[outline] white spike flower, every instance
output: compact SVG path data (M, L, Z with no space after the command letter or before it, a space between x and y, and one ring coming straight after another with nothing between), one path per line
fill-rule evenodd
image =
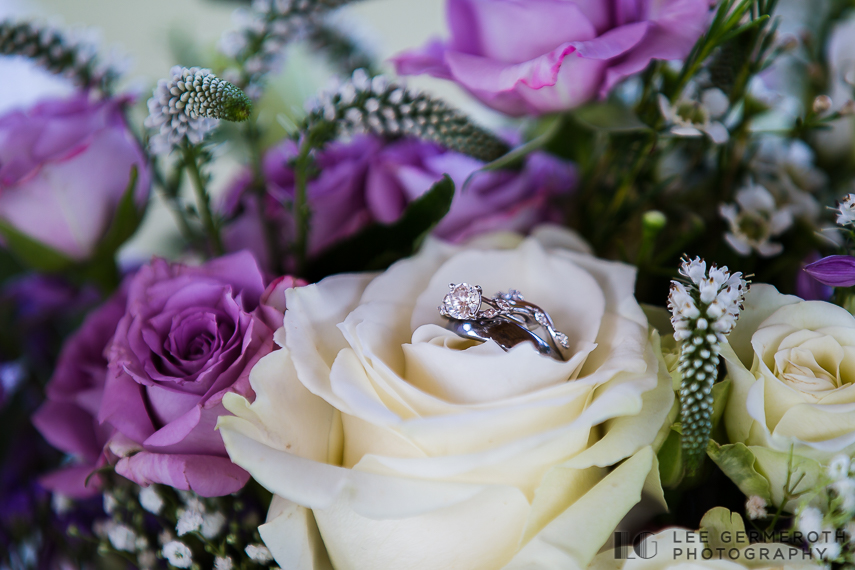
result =
M161 79L148 102L149 115L145 121L145 127L158 131L151 137L150 146L155 154L167 154L186 139L192 144L199 144L208 133L218 125L218 119L241 121L248 119L252 104L244 93L232 84L213 75L210 70L198 68L184 68L176 65L171 71L170 80Z
M0 55L20 55L31 59L48 71L68 78L81 87L88 89L97 89L108 94L120 74L119 68L107 61L98 59L98 45L83 34L63 31L50 26L23 21L4 20L0 22Z
M693 260L684 259L679 270L685 282L672 281L668 305L672 315L671 320L676 341L682 342L679 369L682 376L682 384L680 392L683 448L690 470L696 469L705 452L711 428L712 398L712 387L717 377L719 358L719 345L731 331L737 320L748 284L739 272L731 274L726 267L719 268L714 265L707 270L707 263L698 257Z
M335 130L344 134L371 133L382 136L411 136L438 143L449 149L469 155L486 162L494 160L509 151L507 144L491 133L471 122L467 116L442 101L395 83L382 76L371 77L364 69L357 69L350 80L323 93L315 100L309 102L305 130L307 131L324 124L335 123Z

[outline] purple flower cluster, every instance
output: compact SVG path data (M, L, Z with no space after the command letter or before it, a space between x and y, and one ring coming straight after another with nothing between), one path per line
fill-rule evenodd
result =
M572 191L576 183L576 171L572 164L545 153L537 152L529 155L520 171L505 170L477 172L485 163L424 141L408 139L387 143L376 137L360 136L347 143L333 143L317 156L318 176L308 184L307 192L312 221L309 242L309 254L316 254L351 235L372 222L391 223L398 219L408 204L426 192L447 173L454 181L457 191L449 213L433 230L436 236L455 243L489 230L527 231L539 223L560 220L560 211L555 199ZM294 196L294 171L290 165L297 152L297 144L288 140L270 150L265 157L263 167L267 190L263 213L281 227L281 243L289 243L293 236L294 226L289 207ZM241 208L244 212L227 230L225 238L229 249L249 248L269 266L271 259L263 238L258 204L247 193L249 175L244 175L236 184L223 208L233 215Z

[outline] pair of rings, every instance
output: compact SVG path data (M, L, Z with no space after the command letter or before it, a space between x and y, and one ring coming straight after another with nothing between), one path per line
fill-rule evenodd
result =
M448 319L447 328L463 338L484 342L491 339L506 351L523 342L531 342L539 352L562 362L566 360L563 350L570 349L568 337L556 329L552 319L549 314L538 306L525 300L519 291L512 289L505 293L500 292L493 298L484 296L480 286L463 283L457 284L451 283L442 303L438 308L441 315ZM539 328L546 332L545 338L536 334L533 330Z

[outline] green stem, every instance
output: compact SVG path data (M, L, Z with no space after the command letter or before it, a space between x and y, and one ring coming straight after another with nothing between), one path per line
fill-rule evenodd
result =
M198 152L194 146L186 144L181 147L185 161L185 165L189 172L195 192L200 216L207 235L209 239L212 250L215 256L219 256L224 253L224 249L218 227L214 220L210 207L210 197L207 191L197 162Z
M251 119L246 125L244 133L248 146L253 172L253 179L251 185L251 189L257 202L259 217L272 270L277 274L283 271L282 263L283 257L276 225L265 215L265 201L267 189L263 171L262 153L260 145L261 134L255 122Z
M298 275L304 275L306 264L310 212L307 201L307 193L308 171L310 163L310 154L312 147L307 136L301 144L300 151L295 161L295 190L293 212L296 224L296 235L294 245Z

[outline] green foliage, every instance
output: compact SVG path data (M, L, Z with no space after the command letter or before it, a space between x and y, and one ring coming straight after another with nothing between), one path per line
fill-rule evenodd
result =
M700 529L707 540L707 547L713 552L728 551L733 548L743 548L750 545L743 520L740 514L732 512L723 507L716 507L706 512L700 523Z
M593 129L613 133L650 131L649 127L629 108L618 103L610 101L602 103L592 103L576 109L573 113L574 117L583 124Z
M118 272L116 266L115 257L118 250L137 230L146 211L137 207L135 194L138 176L137 167L131 169L129 182L119 202L112 221L106 232L89 258L82 261L77 261L41 242L21 232L5 220L0 219L0 231L8 251L27 268L43 273L63 273L73 281L78 283L93 282L106 292L112 291L118 285Z
M45 272L58 272L66 269L74 264L74 260L40 241L29 236L20 231L7 221L0 219L0 234L3 238L6 248L22 263L33 270Z
M755 469L755 456L744 444L740 443L731 444L722 446L711 440L707 450L708 455L725 474L733 481L746 496L756 495L764 499L768 503L772 504L772 495L769 481Z
M427 192L409 205L399 220L389 225L375 224L366 228L350 239L332 247L310 263L307 274L310 279L315 280L333 273L366 270L381 270L401 258L412 254L427 234L444 216L449 210L455 194L454 182L446 175Z

